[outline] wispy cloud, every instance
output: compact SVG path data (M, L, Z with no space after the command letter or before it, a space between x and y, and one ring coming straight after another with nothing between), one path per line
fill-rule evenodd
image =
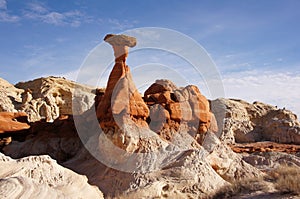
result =
M7 4L6 0L0 0L0 22L16 22L20 20L20 17L15 15L12 15L8 12L7 8Z
M49 8L47 8L47 6L45 4L41 3L28 3L28 8L32 11L38 13L45 13L49 12Z
M60 12L54 11L49 8L45 5L41 3L30 3L29 5L28 3L28 7L29 8L24 11L24 17L28 19L31 19L41 21L41 22L58 26L70 25L68 26L76 27L80 26L82 22L87 22L88 18L85 14L77 10L73 10L65 12Z
M227 74L223 77L223 84L225 89L226 97L243 99L251 102L256 101L260 101L274 105L276 105L281 108L285 107L286 108L300 115L300 104L299 106L300 97L299 92L300 94L300 74L294 74L286 72L277 72L263 71L254 70L250 71L246 71L238 72Z
M7 9L7 4L5 0L0 0L0 9Z
M109 18L107 21L109 25L110 25L113 30L120 30L120 31L132 28L139 22L135 20L133 21L125 20L121 20Z
M18 22L20 19L21 18L15 15L11 15L5 11L0 10L0 22Z

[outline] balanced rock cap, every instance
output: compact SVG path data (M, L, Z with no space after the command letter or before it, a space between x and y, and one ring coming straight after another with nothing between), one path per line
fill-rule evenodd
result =
M121 34L121 35L112 34L108 34L104 37L104 41L108 42L110 45L115 46L125 46L132 47L136 46L137 40L136 42L136 38L129 36Z

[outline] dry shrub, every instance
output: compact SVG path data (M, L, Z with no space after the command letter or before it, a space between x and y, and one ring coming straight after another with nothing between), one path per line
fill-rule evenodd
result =
M279 192L284 193L288 193L300 195L300 169L294 166L282 166L273 171L271 175L275 183L275 187Z
M263 179L261 178L252 178L250 179L245 179L237 181L229 185L224 186L219 189L211 198L212 199L228 199L242 194L246 194L257 191L267 191L267 187L265 184Z

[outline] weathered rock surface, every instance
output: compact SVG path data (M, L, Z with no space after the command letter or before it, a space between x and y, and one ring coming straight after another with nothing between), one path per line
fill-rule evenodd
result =
M107 134L115 145L127 151L134 152L134 151L155 150L163 145L164 143L158 139L154 132L150 131L146 122L146 119L149 115L149 110L135 86L129 68L126 64L126 58L128 55L128 47L132 47L136 45L136 40L135 38L123 35L115 35L109 34L103 39L113 46L115 58L115 64L110 74L106 89L97 107L97 117L99 120L103 132ZM147 149L143 148L147 142L156 143ZM140 139L141 135L145 139Z
M220 187L236 180L251 177L255 177L263 175L260 171L243 161L242 156L231 151L229 147L223 146L220 141L218 142L214 134L211 134L211 138L204 140L207 146L207 150L203 148L178 151L174 150L165 150L151 154L149 154L150 160L146 154L140 153L139 155L143 156L143 161L135 161L131 162L132 156L125 154L125 158L124 162L118 161L118 156L116 152L112 150L107 150L111 152L109 157L105 156L97 155L96 152L101 153L107 148L102 140L104 138L100 136L98 140L96 137L91 137L87 144L89 149L92 145L93 156L84 149L74 158L64 163L65 166L79 173L87 175L91 184L97 185L106 196L121 196L125 198L141 198L145 197L156 198L170 197L181 198L190 198L204 197L215 191ZM134 172L125 172L119 169L114 169L109 167L116 167L116 164L122 164L122 170L126 167L132 168L136 167L137 162L141 167ZM148 172L141 172L143 167L148 168L150 165L154 170L144 169ZM111 158L111 162L107 161L106 157ZM138 158L133 160L139 160Z
M180 129L180 126L186 126L190 135L196 138L199 143L202 143L205 135L209 130L213 132L217 132L217 125L213 115L210 111L210 106L208 100L202 95L197 87L192 85L182 88L177 88L170 80L158 80L146 90L144 94L144 100L150 108L150 128L159 134L164 138L168 140Z
M209 153L206 159L215 171L224 179L229 182L233 182L237 180L245 179L250 178L262 176L261 172L253 167L242 159L242 155L234 153L228 146L224 144L217 138L215 134L209 133L205 138L203 146Z
M54 198L103 198L99 189L107 196L126 198L196 198L207 197L224 185L245 179L264 176L263 171L284 163L300 166L298 146L290 145L289 152L293 151L293 155L278 153L280 144L253 146L253 142L267 140L283 143L300 143L299 130L299 122L294 114L289 111L257 102L252 104L239 100L218 99L210 102L203 96L198 88L192 85L181 88L176 87L170 80L158 80L146 90L143 97L137 90L126 62L128 48L136 46L136 39L130 36L109 34L103 39L113 47L115 58L115 64L109 78L106 89L96 89L93 95L92 88L80 85L62 78L42 78L16 85L16 87L1 79L0 92L0 111L11 111L11 113L0 112L0 145L4 134L11 137L13 141L0 149L8 156L23 159L15 160L0 154L0 196L15 198L22 196L29 198L49 197ZM85 178L59 166L51 158L74 171L87 176L88 182L98 188L90 186ZM31 124L25 119L26 115L17 111L22 110L28 114ZM22 131L23 136L15 136ZM245 142L251 144L240 146ZM52 157L42 156L46 154Z
M114 144L110 145L107 138L107 134L91 133L91 131L96 131L97 127L90 118L93 112L91 110L83 114L81 123L86 125L82 127L84 132L90 133L85 141L85 146L78 145L79 138L70 131L75 130L72 118L61 118L56 120L52 123L38 122L33 124L30 130L33 133L23 142L18 142L14 141L3 149L4 152L14 157L21 157L36 154L48 154L59 161L62 165L88 177L90 184L98 186L101 191L107 196L121 196L126 198L159 197L188 198L187 197L196 198L200 196L204 197L231 181L245 177L257 176L262 175L258 170L243 161L240 155L234 153L227 147L221 146L216 136L212 133L206 137L203 147L199 146L187 132L180 131L171 139L160 147L158 151L150 148L158 144L154 142L141 142L146 145L140 148L148 147L150 151L139 151L132 153L126 152L120 155L118 149ZM132 136L141 133L136 129L131 129ZM160 140L159 136L153 132L154 140ZM93 157L91 154L86 148L92 151ZM97 152L103 155L97 156Z
M211 102L212 111L220 124L224 119L223 128L219 129L220 139L227 143L236 143L234 142L243 143L265 141L271 141L279 143L289 143L300 144L300 124L295 114L288 110L283 109L279 109L276 107L259 102L249 103L242 100L224 99L218 99ZM223 109L223 111L219 110Z
M0 153L0 198L8 198L12 199L17 198L103 198L103 195L97 187L89 185L86 177L77 174L70 170L58 165L55 160L52 159L48 156L33 156L15 160L8 157Z
M125 123L121 120L125 117L129 117L134 120L138 125L145 126L145 122L142 122L149 116L149 111L141 96L136 88L131 75L129 68L126 64L126 58L128 55L128 47L134 47L136 44L136 39L125 35L115 35L109 34L103 39L107 42L112 45L114 50L115 60L115 64L110 74L106 89L101 101L97 108L97 117L99 118L101 127L104 128L114 127L119 124Z
M66 116L62 118L57 118L53 123L41 122L43 121L32 123L30 129L26 133L27 136L25 140L21 141L17 141L15 140L10 144L6 146L2 149L6 155L8 155L13 158L18 158L25 157L31 155L41 155L45 154L49 155L60 163L72 158L79 152L83 146L76 131L76 130L72 116Z
M243 160L255 167L263 171L270 171L279 167L280 166L291 166L298 167L300 170L300 152L295 153L291 153L272 151L257 151L259 152L247 153L245 152L240 154L243 156Z
M248 154L244 153L237 154L232 151L229 146L224 145L225 138L229 131L223 131L221 135L223 142L218 140L219 133L213 133L212 127L213 119L209 120L210 125L203 120L208 117L201 118L203 113L210 113L210 108L205 98L200 98L198 89L192 86L184 88L178 88L171 82L164 80L158 80L159 84L153 84L145 94L144 100L150 108L149 116L141 117L130 113L129 109L124 109L129 113L126 117L122 116L118 131L113 128L107 128L106 134L96 131L99 127L98 122L93 120L96 111L92 108L78 116L74 116L79 124L76 128L72 116L62 116L49 123L43 121L33 122L27 130L28 134L25 140L14 141L7 146L3 148L4 153L16 158L32 155L48 154L62 165L88 177L89 183L98 186L106 196L115 196L119 195L125 198L160 197L185 198L189 197L196 198L200 196L206 196L225 184L233 182L239 179L255 177L263 175L259 170L264 171L268 168L272 168L284 163L298 165L300 158L296 155L291 155L280 153L274 154L265 152ZM234 133L241 127L237 124L241 118L252 121L253 129L258 128L258 124L269 126L275 117L284 120L290 119L296 124L289 112L285 110L278 110L274 107L258 103L252 104L231 100L219 99L218 103L211 102L212 111L216 106L226 106L225 129L229 128ZM57 191L55 186L50 188L30 179L7 177L0 181L7 184L15 183L25 187L30 186L33 190L37 186L35 193L40 194L39 190L49 190L49 195L55 197L72 197ZM199 146L192 132L198 132L200 127L192 129L193 125L189 125L189 121L199 121L207 125L208 130ZM109 158L100 163L99 155L94 157L83 147L82 142L87 146L93 146L95 151L101 151ZM155 122L166 121L163 128L169 131L176 128L169 137L163 135L169 135L161 131L154 132ZM96 90L95 103L99 105L104 99L105 90ZM108 139L122 140L112 147L107 144ZM123 135L124 130L129 138L123 137L124 141L116 136ZM120 155L116 149L125 149L125 155ZM179 103L179 109L171 108L173 103ZM214 112L218 121L222 111ZM76 130L83 131L85 135L77 135ZM118 165L124 166L123 170L116 169ZM131 168L135 168L137 172L128 172ZM136 167L136 163L141 163L140 167ZM205 101L199 105L198 100ZM199 111L193 112L199 106ZM33 94L31 101L35 99ZM19 194L16 190L14 194ZM274 115L270 113L279 113ZM137 103L132 100L133 104Z
M2 147L7 145L12 142L11 141L17 137L25 138L30 127L29 123L27 119L28 117L26 113L22 112L0 112L0 149L1 151Z
M294 154L300 152L300 145L290 144L283 144L272 142L256 142L254 143L236 143L230 146L233 151L237 153L245 153L264 152L284 152L290 154Z
M22 89L15 88L14 85L11 84L5 80L1 78L0 79L0 112L4 111L5 112L16 112L15 104L21 104L22 102L21 94L25 91Z
M54 77L48 77L46 78L41 78L26 82L20 82L15 86L0 78L0 111L13 112L21 111L27 113L30 122L34 122L43 119L47 121L53 121L61 115L70 114L78 115L89 109L93 105L95 93L91 87L79 84L62 78Z
M23 112L0 112L0 134L2 133L6 133L19 131L30 128L30 126L27 122L27 114Z
M21 82L15 85L18 88L24 89L24 93L22 93L22 105L16 108L29 114L29 121L39 121L40 119L44 119L47 121L52 121L57 118L61 115L71 114L76 115L80 114L89 109L93 104L95 95L92 88L87 86L78 84L72 81L67 80L63 78L51 77L46 78L41 78L37 79L27 82Z

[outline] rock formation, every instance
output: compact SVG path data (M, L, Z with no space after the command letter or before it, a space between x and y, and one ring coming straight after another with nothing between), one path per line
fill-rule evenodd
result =
M24 91L23 89L19 89L15 87L4 79L0 78L0 111L12 112L16 112L17 111L15 106L22 103L22 100L21 95Z
M115 35L109 34L103 39L113 46L115 58L115 64L109 78L105 92L97 106L97 115L102 129L107 135L109 130L115 135L119 134L117 139L113 138L115 145L122 147L125 142L126 133L123 128L124 124L129 125L130 121L139 128L148 128L148 123L150 128L161 136L164 140L170 140L173 136L174 132L178 132L181 129L186 128L190 135L196 138L199 144L203 141L205 134L208 130L217 131L217 126L213 115L210 111L209 102L200 92L196 86L188 86L182 89L178 89L173 83L166 80L160 80L151 85L145 92L143 99L134 85L129 68L126 64L126 59L128 55L128 48L136 46L136 39L125 35Z
M279 143L289 143L300 144L300 124L295 114L288 110L282 109L259 102L249 103L242 100L226 99L218 99L211 102L212 110L216 116L219 124L224 120L223 126L220 130L220 139L227 143L244 143L264 141L271 141ZM224 111L219 114L222 108Z
M115 35L109 34L103 39L107 42L112 45L115 57L115 64L110 74L105 92L101 99L101 101L97 107L97 115L103 132L108 135L115 145L130 152L137 151L143 151L143 142L150 141L147 139L140 139L141 134L146 135L142 137L156 140L157 146L150 146L156 148L161 146L161 141L157 139L155 133L150 131L146 122L146 119L149 115L149 110L135 86L129 68L126 64L126 58L128 55L128 48L136 46L136 39L125 35Z
M21 111L27 113L30 122L34 122L43 119L47 121L53 121L61 115L70 114L78 115L89 109L94 104L94 95L93 90L90 86L81 85L63 78L51 77L41 78L26 82L20 82L15 86L0 78L0 111L14 112ZM75 88L77 92L74 92Z
M97 187L89 185L87 182L87 178L76 173L57 164L56 161L45 155L43 156L33 156L15 160L0 153L0 198L8 198L12 199L23 198L85 198L103 198L103 195Z
M95 110L92 108L80 116L81 127L88 135L84 141L85 147L81 146L81 141L77 135L72 117L61 117L50 123L41 121L32 123L25 141L14 141L3 149L4 153L16 158L32 155L48 154L62 165L88 177L90 183L98 186L105 195L115 197L118 192L127 197L131 198L148 197L163 197L167 196L174 197L204 197L215 191L220 187L245 176L251 177L262 175L259 170L244 162L241 155L235 154L226 146L222 146L213 132L209 132L210 136L206 136L201 147L188 132L189 128L181 122L198 120L204 122L199 116L190 112L188 117L180 115L177 120L172 116L173 123L167 123L171 126L168 130L173 129L172 124L179 125L175 133L168 139L161 137L147 127L132 119L121 125L129 129L130 137L119 147L126 146L125 151L140 155L136 158L129 157L127 153L122 159L116 155L116 148L106 148L107 142L102 134L89 134L96 126L90 118ZM98 159L87 150L87 147L99 152L107 150L107 157L113 159L113 164L107 165L102 159ZM196 89L188 86L187 97L180 101L189 105L192 98L195 105L198 99L190 96L197 96L198 91L192 94ZM100 105L105 99L102 90L97 90L96 102ZM180 91L169 81L166 85L173 85L174 90L170 91L170 96ZM149 107L166 105L163 103L151 104L148 100ZM123 170L114 169L109 167L121 164ZM175 114L166 106L165 114ZM140 164L135 173L129 169L136 168L136 164ZM150 137L141 136L143 132L149 133ZM125 144L136 141L136 145L131 146ZM170 97L167 101L170 105L174 100ZM142 118L147 125L146 121L152 117ZM106 136L112 140L114 135L110 138L109 131ZM158 114L153 110L151 114ZM210 106L206 102L206 108ZM200 129L196 128L195 133ZM127 173L125 167L128 167ZM241 175L247 172L247 175Z
M146 125L144 121L149 115L149 111L141 96L135 86L129 68L126 64L126 59L128 55L128 48L136 46L136 39L125 35L117 35L109 34L103 39L107 42L113 47L115 59L115 64L110 74L105 93L102 99L97 108L97 117L99 118L101 126L103 129L112 127L116 127L118 122L124 123L123 119L126 117L130 117L135 123L142 126Z
M279 110L274 107L260 103L250 104L242 101L219 99L211 102L212 109L218 121L221 111L217 112L214 108L224 106L226 115L224 128L221 133L221 142L218 138L219 134L215 132L217 128L207 100L202 96L195 86L188 86L184 88L177 88L172 82L165 80L158 80L146 91L142 99L149 110L149 116L145 118L138 118L127 109L127 119L118 131L108 131L105 135L112 140L115 132L121 134L123 126L128 128L131 137L124 143L119 143L121 148L141 155L145 159L119 159L114 150L110 148L106 149L109 157L115 159L115 163L130 162L129 167L133 166L141 160L145 163L144 167L147 172L126 172L112 168L95 158L83 145L94 147L95 151L102 149L107 145L100 135L92 132L99 127L99 122L94 123L91 118L95 114L94 106L79 116L60 116L51 123L40 121L28 123L23 119L16 121L7 118L7 114L12 118L21 113L2 113L9 121L21 123L26 126L26 137L21 139L12 138L13 141L1 150L12 157L17 158L33 155L41 155L48 154L62 165L88 177L89 183L96 186L107 196L115 197L119 195L126 198L157 197L190 198L205 197L214 192L222 186L243 178L251 178L265 175L258 170L265 171L269 168L273 168L284 163L299 165L299 154L283 154L279 152L258 151L250 154L244 153L236 154L225 144L228 140L225 135L228 135L227 127L231 127L233 132L238 131L238 122L248 114L248 118L258 118L250 123L257 128L259 118L263 118L261 125L268 127L272 122L289 119L296 124L296 118L286 110ZM17 181L11 175L3 176L1 182L8 186L15 182L19 188L29 186L41 195L37 190L48 190L44 192L54 197L61 197L63 193L57 190L56 185L51 187L35 180L36 171L43 168L49 170L47 164L39 162L39 167L35 163L36 159L42 159L46 156L36 156L32 159L26 159L35 169L30 168L33 172L34 179L26 179L23 174L15 174ZM27 88L20 92L20 103L25 102L29 104L36 99L32 85L26 96L21 97ZM98 113L100 105L103 101L106 90L97 89L95 99ZM81 140L76 132L73 118L79 120L81 130L87 135ZM193 141L198 132L204 132L205 136L201 142L202 146ZM65 178L60 183L66 190L70 189L67 179L74 180L76 178ZM85 181L76 179L81 186L90 187ZM152 136L145 138L141 136L143 130ZM128 141L136 141L132 148L126 145ZM148 157L146 153L137 153L154 151L158 149L155 153ZM10 165L18 165L17 161L9 159ZM164 122L162 129L158 128L157 122ZM180 108L172 109L174 103L178 103ZM72 193L67 191L65 197L73 197ZM96 193L88 188L83 188L90 193ZM198 125L193 129L193 123L198 121ZM150 166L161 169L149 170ZM15 197L20 192L12 191ZM83 197L85 190L78 194ZM56 176L56 173L49 175L46 176ZM11 166L12 171L17 166ZM207 128L207 132L200 130ZM52 159L45 157L52 163ZM102 198L101 194L95 198ZM13 130L10 134L17 133ZM198 113L196 107L200 107ZM201 117L204 115L212 117ZM5 163L0 163L0 167Z
M9 145L3 148L4 153L9 156L13 158L18 158L25 157L31 155L40 155L47 154L49 155L60 163L70 159L76 155L80 151L83 146L81 141L77 134L76 130L72 116L66 116L55 119L53 123L49 123L42 121L31 123L31 127L27 130L26 135L26 139L21 141L19 140L15 140Z
M94 89L60 78L40 78L32 81L19 83L15 86L0 78L0 198L23 198L103 198L102 192L105 197L120 198L208 198L222 187L235 184L240 180L257 178L261 179L271 170L283 164L293 165L300 168L300 126L296 116L289 111L258 102L251 104L241 100L223 99L208 101L196 86L190 85L183 88L176 87L170 80L157 80L141 95L137 90L126 62L129 47L136 46L136 39L125 35L115 35L109 34L103 39L114 47L115 63L108 80L106 89ZM277 144L261 141L269 141L294 144ZM22 159L14 160L9 157ZM56 161L64 167L57 165ZM76 172L86 176L80 176Z
M205 136L208 131L217 132L217 125L214 116L210 111L210 106L208 100L202 95L197 87L192 85L181 88L177 88L170 80L158 80L146 90L144 94L144 100L150 108L150 128L161 135L164 138L168 140L171 139L173 133L178 131L180 126L185 126L191 136L195 137L198 143L202 143Z
M91 184L97 185L104 194L106 196L125 198L162 198L166 197L177 198L193 198L204 197L212 193L220 187L228 183L217 174L205 158L206 154L205 149L193 150L180 153L171 160L168 161L163 169L145 173L134 173L122 172L108 167L100 163L83 150L77 157L65 163L64 165L69 168L80 173L87 175ZM254 168L258 175L260 173ZM237 168L238 171L241 168Z
M30 127L31 126L26 123L27 119L27 115L26 113L18 112L13 113L11 112L0 112L0 134L3 133L15 132L18 131L30 128Z
M29 121L39 121L40 119L44 119L47 121L53 121L61 115L68 115L72 114L77 115L82 113L90 108L94 102L94 98L93 89L90 87L78 84L74 82L66 80L63 78L47 77L49 78L40 78L32 81L26 82L20 82L15 86L24 90L22 94L22 105L17 108L29 114Z
M27 119L28 117L26 113L20 112L0 112L0 149L4 146L8 145L12 141L12 137L14 139L17 137L25 138L27 134L26 133L30 127L30 126Z
M244 143L237 143L230 145L231 148L234 152L239 153L247 153L266 152L283 152L287 153L292 154L300 153L300 145L290 144L281 144L273 142L267 141L266 142L262 142Z

